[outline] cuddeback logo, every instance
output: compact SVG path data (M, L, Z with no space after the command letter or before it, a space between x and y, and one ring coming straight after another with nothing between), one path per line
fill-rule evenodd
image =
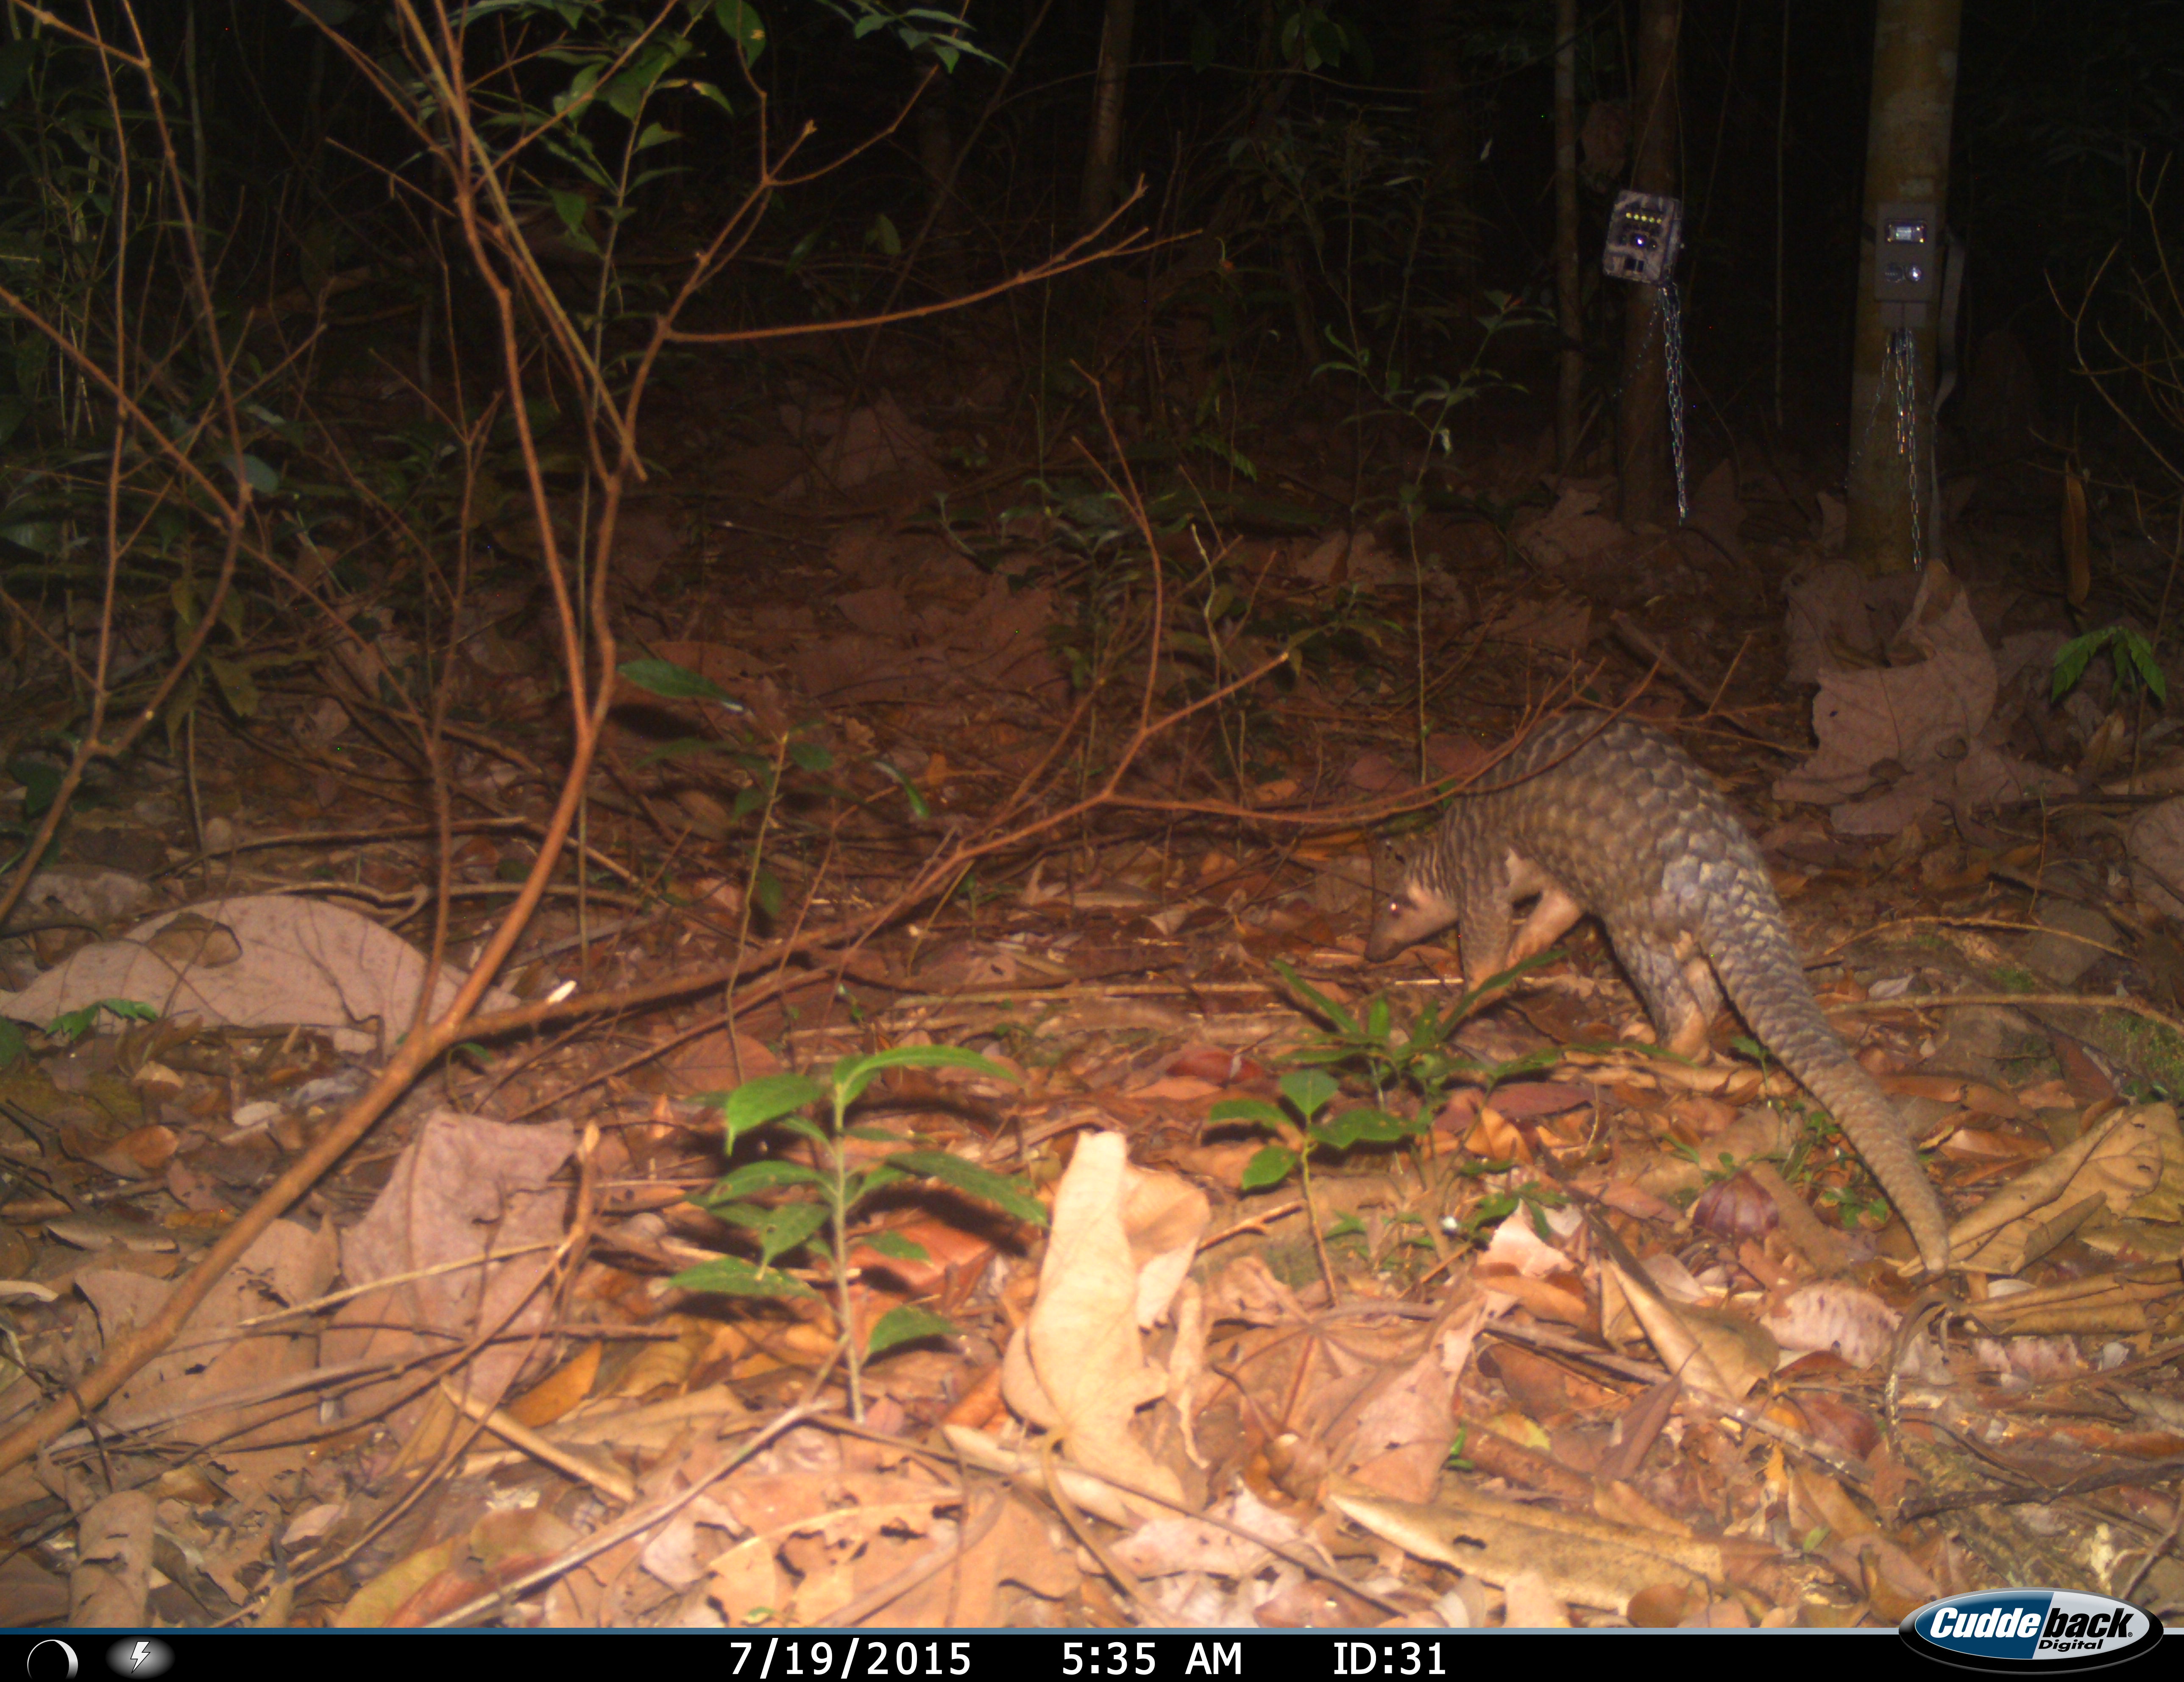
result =
M1924 1606L1903 1621L1898 1631L1909 1646L1929 1658L1965 1668L2003 1672L2026 1669L2061 1671L2110 1665L2137 1657L2153 1647L2164 1635L2161 1623L2126 1602L2082 1592L2024 1589L1963 1595Z

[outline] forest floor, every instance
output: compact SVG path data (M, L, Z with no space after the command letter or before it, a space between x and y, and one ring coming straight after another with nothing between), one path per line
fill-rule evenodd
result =
M684 390L645 498L624 510L610 596L622 684L566 859L484 1008L543 1014L438 1066L289 1213L96 1418L0 1479L0 1622L880 1628L1892 1624L1930 1599L2002 1583L2085 1589L2175 1609L2184 1321L2176 1083L2184 787L2162 710L2102 659L2059 700L2053 673L2067 638L2053 475L2024 459L1950 477L1946 567L1866 581L1840 560L1841 509L1806 464L1742 438L1702 474L1679 530L1627 531L1606 480L1560 481L1521 409L1429 461L1388 448L1353 475L1346 427L1301 409L1235 447L1253 465L1095 448L1036 483L1007 468L1006 381L955 360L889 369L848 400L816 379L732 413ZM405 617L384 556L347 581L346 630L259 674L253 713L200 708L187 736L99 774L0 950L25 1054L0 1072L15 1424L64 1390L364 1091L407 1025L437 938L444 997L534 862L571 739L560 629L527 535L497 518L452 627ZM1496 999L1465 998L1452 947L1365 961L1381 839L1408 838L1529 722L1573 705L1624 710L1664 729L1719 780L1770 866L1820 1003L1901 1111L1958 1229L1957 1295L1922 1303L1903 1227L1836 1129L1725 1013L1702 1064L1651 1055L1637 1002L1590 921ZM387 685L442 645L452 650L439 796ZM1417 487L1423 515L1347 528L1361 479Z

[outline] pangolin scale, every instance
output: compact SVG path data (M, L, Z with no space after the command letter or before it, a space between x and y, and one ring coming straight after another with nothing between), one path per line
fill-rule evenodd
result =
M1769 873L1753 843L1709 777L1671 740L1647 725L1596 713L1568 713L1535 729L1490 773L1491 788L1460 794L1379 912L1366 952L1376 962L1455 923L1464 977L1474 984L1548 947L1583 915L1596 914L1666 1045L1686 1055L1702 1055L1724 989L1758 1039L1826 1106L1905 1219L1928 1271L1943 1273L1950 1259L1947 1219L1896 1111L1827 1022L1808 983ZM1511 908L1535 894L1539 903L1512 938Z

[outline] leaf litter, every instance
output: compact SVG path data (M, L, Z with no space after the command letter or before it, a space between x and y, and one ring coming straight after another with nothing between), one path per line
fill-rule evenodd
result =
M4 1010L26 1050L5 1074L16 1417L148 1326L164 1346L86 1430L4 1473L20 1554L0 1583L9 1621L518 1622L551 1627L1886 1624L1935 1595L2013 1580L2115 1588L2093 1538L2122 1534L2142 1596L2179 1599L2173 1520L2183 1145L2170 1106L2129 1096L2172 1078L2147 1013L2055 1001L2137 977L2167 914L2163 824L2023 839L2023 802L2085 772L2042 760L2075 727L2032 682L2053 643L1997 636L1986 599L1936 567L1918 599L1884 600L1821 563L1788 581L1787 663L1819 685L1814 758L1790 769L1798 721L1747 670L1708 716L1603 643L1628 534L1569 492L1519 535L1532 584L1455 564L1417 595L1410 559L1365 534L1233 543L1222 565L1259 582L1254 619L1176 616L1156 690L1179 727L1128 739L1128 777L1074 805L1102 772L1069 721L1100 668L1086 576L1019 533L997 567L925 531L854 521L733 615L694 591L625 675L591 827L484 1002L523 1028L457 1050L171 1328L159 1321L185 1265L343 1113L411 1028L458 989L537 838L551 682L499 631L470 649L494 737L453 755L451 780L478 797L448 836L447 927L426 916L437 840L378 813L335 749L399 647L364 648L288 694L303 771L235 732L200 767L219 808L183 874L70 860L34 905L71 921L6 940ZM1362 965L1372 830L1485 766L1548 677L1681 729L1755 820L1830 1010L1930 1147L1972 1287L1936 1312L1905 1284L1903 1234L1824 1117L1726 1022L1697 1067L1632 1043L1635 1001L1585 933L1489 995L1465 995L1446 954ZM1282 628L1422 601L1443 658L1484 647L1474 699L1416 735L1370 651ZM838 483L934 466L933 439L894 399L785 418ZM1034 819L1043 825L900 901L922 858ZM1720 565L1748 515L1733 475L1708 493ZM147 788L146 838L187 855L174 804ZM621 1000L571 1030L548 1014L565 989ZM713 961L710 1005L645 990ZM1291 674L1214 705L1202 699L1248 669ZM2042 913L2060 883L2104 933ZM1752 564L1786 570L1810 547L1752 543ZM1988 992L2029 1001L1942 1009L1940 994ZM154 1524L189 1568L151 1567Z

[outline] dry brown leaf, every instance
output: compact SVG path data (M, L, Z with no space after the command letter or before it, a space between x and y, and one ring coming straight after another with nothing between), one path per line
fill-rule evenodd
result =
M1798 1288L1768 1310L1763 1322L1780 1347L1796 1351L1832 1351L1854 1367L1871 1367L1889 1355L1901 1321L1898 1314L1872 1291L1837 1281L1820 1281Z
M1242 1536L1193 1517L1173 1515L1150 1520L1110 1549L1117 1562L1138 1576L1151 1578L1195 1571L1238 1578L1258 1570L1275 1557L1262 1541L1291 1550L1318 1551L1298 1521L1262 1503L1247 1488L1240 1486L1231 1496L1209 1509L1207 1518L1221 1519L1247 1534Z
M1504 1584L1505 1604L1503 1627L1512 1629L1568 1628L1573 1624L1568 1607L1551 1590L1545 1577L1538 1572L1518 1571Z
M533 1428L546 1425L567 1415L589 1395L599 1367L604 1344L595 1338L587 1342L575 1356L508 1405L507 1412L519 1423Z
M426 1117L373 1206L342 1239L343 1273L354 1285L458 1263L472 1263L366 1293L341 1307L325 1341L329 1362L407 1358L426 1351L437 1356L482 1329L502 1335L465 1368L468 1395L487 1405L497 1405L527 1362L544 1353L521 1335L550 1320L554 1305L538 1289L554 1268L551 1245L561 1237L567 1193L550 1180L576 1146L574 1128L562 1124L520 1126L443 1111ZM352 1400L360 1414L415 1387L404 1379ZM416 1419L421 1406L413 1399L395 1416L406 1425ZM477 1258L515 1250L524 1251L498 1261Z
M1570 1515L1481 1496L1457 1486L1431 1507L1338 1490L1330 1503L1365 1529L1424 1559L1449 1565L1501 1586L1525 1572L1536 1572L1549 1592L1560 1601L1621 1612L1635 1595L1658 1584L1673 1583L1702 1594L1726 1578L1719 1546L1700 1540L1685 1540L1604 1523L1589 1515Z
M2087 502L2083 480L2075 462L2065 466L2064 476L2064 497L2060 514L2060 537L2064 562L2066 600L2074 607L2083 606L2091 588Z
M1967 1268L1994 1274L2014 1274L2105 1210L2121 1217L2161 1184L2164 1174L2164 1140L2178 1128L2175 1111L2165 1104L2117 1111L2072 1145L2036 1165L1954 1225L1951 1235L1952 1251Z
M1062 1435L1070 1460L1123 1482L1180 1501L1182 1490L1173 1473L1150 1456L1130 1433L1136 1409L1167 1393L1167 1376L1145 1361L1139 1329L1160 1317L1188 1268L1209 1213L1203 1195L1173 1176L1145 1174L1128 1164L1124 1135L1103 1132L1082 1139L1056 1192L1051 1231L1029 1323L1011 1339L1005 1358L1004 1393L1018 1414Z
M426 978L426 960L413 946L365 916L331 904L292 896L259 895L213 901L142 923L125 939L88 945L38 977L20 994L0 993L0 1014L38 1023L106 998L128 998L151 1004L166 1018L255 1027L302 1025L326 1028L337 1048L348 1052L376 1051L407 1032ZM210 967L163 956L150 944L184 915L218 923L240 946L237 960ZM444 1011L465 978L460 969L443 966L427 1014ZM514 1005L513 995L489 989L484 1007L494 1011Z
M275 1222L191 1315L181 1337L129 1381L110 1405L107 1425L122 1430L304 1372L320 1363L318 1339L289 1325L241 1336L234 1331L239 1322L263 1316L283 1305L308 1302L325 1293L335 1272L332 1235L289 1220ZM296 1405L290 1398L226 1407L177 1418L167 1429L180 1440L247 1448L311 1434L312 1422L296 1423ZM135 1272L79 1272L75 1282L98 1312L102 1333L109 1343L151 1317L166 1300L170 1287Z
M104 1170L123 1179L145 1179L159 1174L175 1156L178 1144L177 1135L169 1128L156 1124L134 1128L91 1155L88 1159Z
M103 1498L86 1511L77 1527L77 1562L69 1582L70 1624L79 1628L125 1627L144 1624L150 1585L157 1503L148 1491L126 1490Z
M1641 1326L1663 1365L1696 1390L1738 1401L1774 1368L1774 1343L1763 1329L1735 1313L1693 1303L1673 1304L1646 1267L1640 1263L1603 1220L1593 1222L1593 1234L1602 1251L1603 1275L1612 1277L1620 1289L1624 1305ZM1608 1310L1603 1290L1602 1315L1606 1320Z
M1046 1469L1041 1456L1035 1452L1006 1448L983 1432L964 1426L944 1423L942 1435L968 1465L1034 1484L1043 1483ZM1054 1477L1069 1501L1086 1512L1128 1529L1143 1520L1106 1482L1059 1461L1052 1468Z
M1432 1496L1455 1434L1451 1406L1453 1384L1438 1350L1431 1350L1392 1378L1360 1409L1354 1434L1346 1447L1349 1479L1355 1484L1401 1501L1423 1501Z

